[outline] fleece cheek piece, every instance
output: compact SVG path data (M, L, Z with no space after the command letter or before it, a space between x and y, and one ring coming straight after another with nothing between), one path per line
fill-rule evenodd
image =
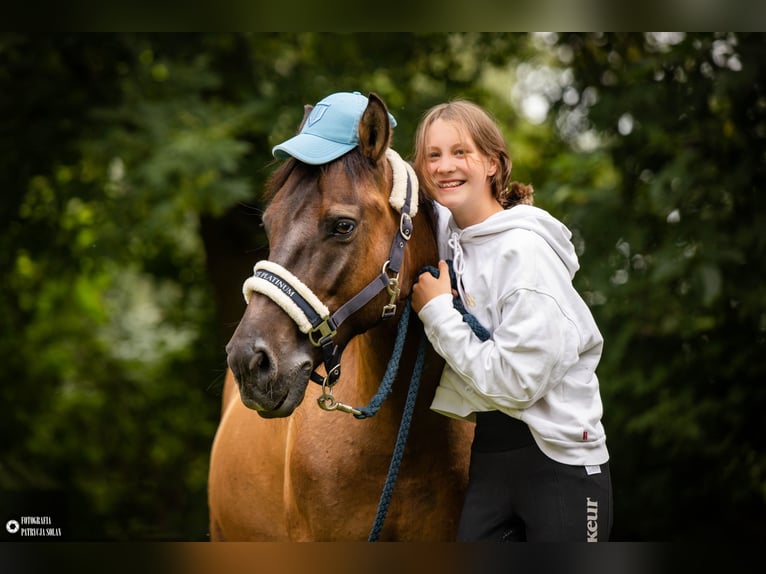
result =
M408 215L413 218L417 214L418 208L418 180L414 170L410 164L402 159L398 153L389 147L386 151L386 156L392 168L393 174L393 181L392 190L389 199L389 203L397 212L401 213L406 201L408 174L411 184L412 196L410 200L409 212Z

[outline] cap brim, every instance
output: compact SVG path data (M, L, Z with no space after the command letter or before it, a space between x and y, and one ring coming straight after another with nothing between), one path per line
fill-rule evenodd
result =
M358 144L345 144L331 141L311 134L302 133L275 146L272 150L273 156L279 159L283 159L291 156L305 163L315 165L327 163L341 156L355 148Z

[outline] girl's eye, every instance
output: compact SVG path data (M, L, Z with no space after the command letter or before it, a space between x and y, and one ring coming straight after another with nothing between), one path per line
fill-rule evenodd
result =
M348 219L340 219L335 222L333 229L333 234L337 236L343 237L347 237L354 231L356 227L356 223L352 220Z

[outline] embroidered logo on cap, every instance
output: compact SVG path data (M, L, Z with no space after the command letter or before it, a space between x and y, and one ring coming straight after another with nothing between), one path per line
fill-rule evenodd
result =
M312 110L307 121L307 126L312 126L320 120L329 107L329 105L327 104L318 103Z

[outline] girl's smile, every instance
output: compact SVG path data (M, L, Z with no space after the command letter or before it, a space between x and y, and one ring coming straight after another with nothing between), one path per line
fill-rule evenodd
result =
M465 227L481 222L492 214L503 209L492 194L490 178L497 170L496 163L481 152L470 137L459 129L453 122L437 119L428 129L426 138L427 160L427 169L435 188L434 193L436 201L449 209L460 227Z

